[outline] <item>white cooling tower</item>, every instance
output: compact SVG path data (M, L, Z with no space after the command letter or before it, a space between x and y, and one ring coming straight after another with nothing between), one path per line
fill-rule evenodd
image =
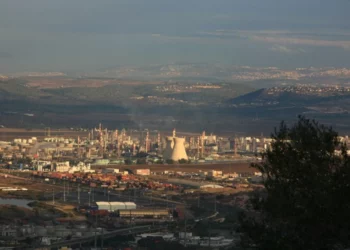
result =
M182 159L188 160L188 157L186 153L184 144L185 142L185 138L174 138L174 145L173 150L171 155L171 159L174 161L178 161Z
M166 139L166 145L165 149L163 153L163 159L167 160L170 159L171 159L172 151L173 151L174 143L173 137L169 136L167 136Z

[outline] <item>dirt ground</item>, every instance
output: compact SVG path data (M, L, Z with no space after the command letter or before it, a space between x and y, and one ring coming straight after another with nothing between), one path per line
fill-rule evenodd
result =
M30 179L26 179L18 177L11 178L11 175L6 175L9 177L5 178L1 173L0 178L0 182L2 187L10 187L25 188L29 190L23 191L10 191L8 192L4 191L0 191L0 197L7 198L14 198L19 197L23 198L34 199L46 192L52 192L52 188L53 189L57 192L61 191L64 189L60 186L43 183L32 182Z
M95 166L91 167L94 169L107 168L112 168L119 169L120 171L128 169L134 171L137 169L149 169L153 172L173 171L190 172L208 171L213 170L219 170L224 172L222 173L230 173L234 172L241 173L252 173L256 171L255 169L250 167L250 163L217 163L213 164L178 164L164 165L158 164L152 165L132 165L128 166L124 165L116 165L110 164L112 165Z

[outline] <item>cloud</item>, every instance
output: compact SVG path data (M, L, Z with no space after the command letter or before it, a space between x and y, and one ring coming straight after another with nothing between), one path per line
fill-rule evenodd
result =
M204 37L196 35L192 36L176 36L157 34L151 34L151 37L158 40L158 41L165 42L189 42L199 44L230 44L232 40L227 39L223 39L219 37L214 36L212 37Z
M278 51L286 53L292 52L288 46L289 45L302 45L324 47L335 47L350 50L350 32L334 31L329 32L323 31L324 32L311 31L307 32L307 31L294 32L286 30L261 30L257 31L243 30L217 30L215 31L197 32L197 34L204 35L211 37L219 37L223 39L247 39L255 41L274 44L274 47L270 49L273 51ZM324 39L329 37L333 37L330 40ZM335 37L342 38L337 40L336 41ZM281 47L276 47L278 45Z
M301 49L297 48L299 49L294 49L286 46L280 45L275 45L269 49L271 51L281 53L288 54L292 54L305 53L305 50Z
M301 38L284 37L274 36L266 36L254 35L250 38L256 41L258 41L282 45L306 45L310 46L329 47L335 47L342 48L347 50L350 49L350 41L342 40L338 41L332 40L323 40L319 39Z

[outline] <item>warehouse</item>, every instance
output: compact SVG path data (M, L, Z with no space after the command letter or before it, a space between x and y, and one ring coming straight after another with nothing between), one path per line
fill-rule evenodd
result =
M98 210L119 211L122 210L129 210L136 209L136 204L133 202L109 202L99 201L101 202L96 202L97 207L98 205Z
M111 209L110 203L109 202L99 201L101 202L96 202L97 207L98 205L98 210L106 210L110 211Z

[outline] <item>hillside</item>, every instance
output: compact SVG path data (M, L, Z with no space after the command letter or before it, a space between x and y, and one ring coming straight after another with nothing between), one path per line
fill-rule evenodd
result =
M321 105L327 104L332 105L336 104L341 106L347 104L350 99L350 93L347 88L329 87L328 88L320 87L309 86L307 87L275 87L267 89L260 89L238 97L227 100L229 104L242 105L255 105L259 106L263 105L294 105L298 106Z
M255 89L252 85L239 83L225 82L179 82L175 81L159 82L147 82L110 79L76 79L63 77L42 79L35 78L15 79L0 82L0 124L9 127L23 127L27 128L48 127L92 127L101 122L111 128L121 128L126 127L170 130L175 127L180 131L205 131L229 133L233 131L255 133L263 132L268 133L282 120L293 120L299 114L318 115L318 120L335 123L347 124L347 115L350 110L350 88L344 87L329 87L310 85L277 86L277 87Z

